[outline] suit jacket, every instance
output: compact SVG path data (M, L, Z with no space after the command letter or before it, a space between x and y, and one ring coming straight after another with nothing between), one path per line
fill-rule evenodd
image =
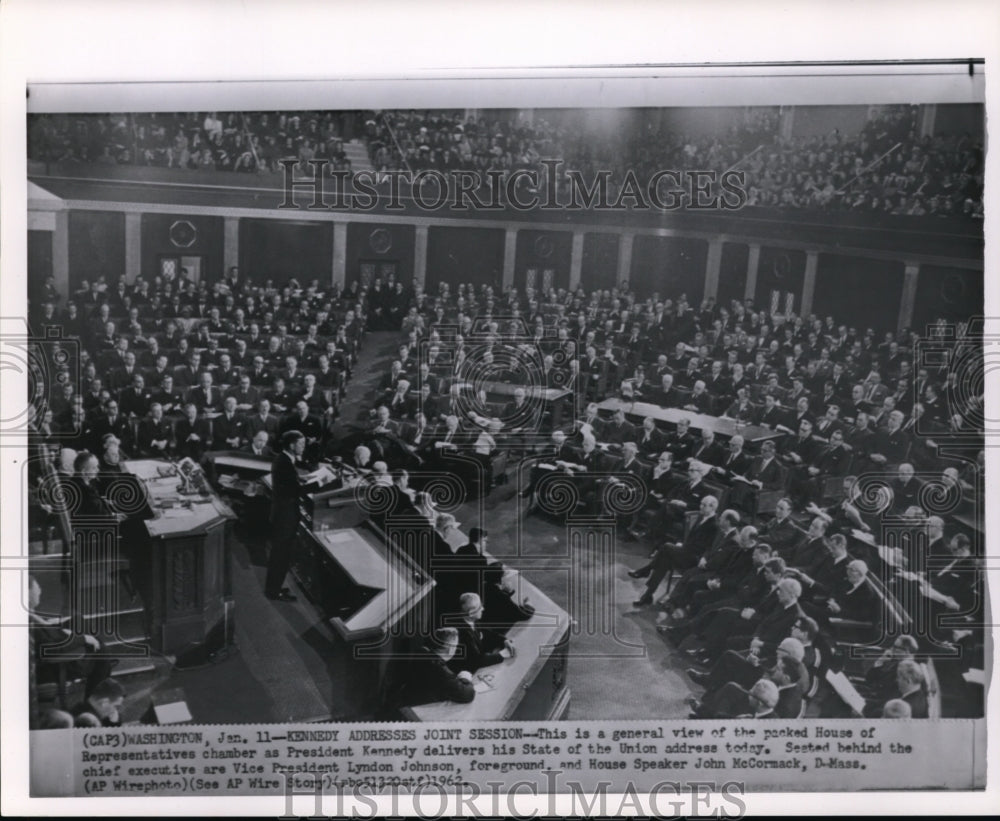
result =
M789 565L800 569L811 576L816 573L828 553L822 537L811 539L804 537L789 554L784 554Z
M603 433L603 440L607 442L620 445L626 442L634 442L636 439L636 429L634 425L626 420L620 426L613 421L605 426Z
M323 437L323 429L321 421L318 416L308 413L305 419L300 418L297 414L291 414L283 419L280 429L282 433L292 430L300 431L308 440L320 441Z
M776 650L777 646L782 640L790 635L792 626L804 613L796 602L788 607L778 608L764 616L753 636L765 644L761 656L772 655Z
M926 692L921 688L902 697L911 707L911 718L929 718L929 710Z
M811 466L818 468L822 477L833 476L842 476L846 474L852 458L852 453L843 447L834 448L827 446L818 452Z
M198 417L192 425L186 416L177 421L174 427L176 448L178 455L191 458L196 461L200 460L205 451L212 445L212 438L211 434L212 428L210 420ZM188 437L193 433L199 437L198 441L188 441Z
M654 427L654 430L647 433L644 429L636 432L638 439L634 440L638 446L640 455L647 458L655 458L666 449L666 436L659 430Z
M428 651L425 657L419 659L409 666L405 680L405 689L402 697L405 704L415 705L443 701L452 701L460 703L467 703L473 701L475 694L473 683L460 680L449 666L435 654Z
M706 446L702 441L696 444L692 451L690 458L716 466L720 465L725 458L725 451L717 442L713 441L712 443Z
M875 624L879 622L881 604L878 596L868 580L864 581L854 589L845 588L835 599L841 608L840 612L836 615L840 618Z
M170 449L174 438L173 427L173 422L163 417L158 423L151 418L145 418L140 424L138 434L138 444L140 452L154 454L162 452L152 448L151 441L165 439L167 443L166 450Z
M691 455L696 446L700 445L700 441L695 436L689 432L682 436L676 431L667 436L664 449L673 453L675 461L682 461L688 459Z
M222 450L229 449L234 447L238 448L246 438L246 423L242 414L234 413L231 420L224 413L213 420L213 438L212 445L213 449ZM235 446L226 441L233 438L241 440Z
M259 412L248 415L245 419L246 435L248 439L252 439L259 431L264 430L269 434L271 443L277 438L280 427L280 422L278 417L270 413L263 419Z
M130 414L140 418L145 416L149 410L150 402L150 394L144 389L137 394L133 387L127 387L120 392L118 399L120 412L127 417Z
M193 403L201 412L221 410L223 402L223 392L218 388L213 385L207 392L201 386L195 387L190 389L187 395L187 401Z
M449 667L456 673L464 670L474 672L483 667L499 664L504 660L498 651L504 647L504 640L502 635L492 630L470 625L464 621L457 626L459 634L459 641L457 650L455 655L449 663Z
M803 537L803 532L792 522L792 518L788 517L780 522L776 517L770 521L760 536L760 540L769 544L783 556L788 555L793 548Z
M713 515L706 520L697 522L692 526L683 543L684 549L693 555L699 558L707 553L712 546L718 534L718 519Z
M909 436L902 430L891 432L886 428L881 428L874 435L870 443L869 454L880 454L886 457L888 464L893 465L899 464L904 460L909 449Z
M758 425L767 426L773 429L777 424L784 424L785 418L785 412L778 406L776 405L769 409L765 407L760 409L755 418L755 423Z
M782 481L782 470L780 464L776 459L772 459L765 464L763 456L758 456L753 459L748 471L745 475L748 479L761 481L764 490L775 490L781 487Z
M244 405L248 407L252 410L256 410L260 397L260 391L251 385L244 393L238 386L227 391L225 395L227 398L231 396L236 398L238 406Z
M751 466L751 458L746 454L741 452L734 457L729 453L726 454L721 462L718 466L726 470L725 477L731 481L734 475L741 475L745 477Z
M275 457L271 467L272 487L272 498L270 520L273 535L278 538L289 538L295 535L299 520L299 500L301 483L294 463L288 453L282 452Z

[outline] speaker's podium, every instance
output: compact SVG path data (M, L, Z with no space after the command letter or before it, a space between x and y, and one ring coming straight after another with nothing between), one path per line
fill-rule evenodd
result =
M178 656L178 664L194 663L232 644L234 623L230 549L227 532L235 514L209 487L203 476L194 476L186 481L175 465L161 460L128 460L122 467L143 487L146 506L143 523L145 539L131 550L131 570L134 582L145 603L151 643L160 652Z

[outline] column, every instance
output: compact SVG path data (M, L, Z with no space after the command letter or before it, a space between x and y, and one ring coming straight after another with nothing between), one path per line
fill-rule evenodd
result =
M754 300L756 292L761 246L758 244L750 244L749 247L747 273L744 297L746 299Z
M341 290L345 287L346 278L347 222L338 222L333 225L331 286L335 289Z
M781 108L780 117L779 132L782 139L787 140L791 139L794 125L794 116L795 108L792 106L785 106Z
M141 261L141 213L129 211L124 214L125 223L124 227L125 237L125 275L128 283L133 283L138 275L142 274Z
M415 232L414 267L414 281L423 286L426 281L426 272L429 228L425 225L416 227Z
M704 299L717 298L720 276L723 241L719 239L709 241L708 251L706 261Z
M632 232L625 232L620 235L619 246L617 275L616 282L620 285L626 282L630 281L630 273L632 258L633 243L635 234Z
M224 224L223 267L223 276L227 275L231 267L238 267L239 263L239 219L235 217L224 217Z
M502 275L502 289L505 290L513 286L516 255L517 233L517 229L507 228L505 234L505 242Z
M919 133L921 138L933 136L936 122L936 104L925 104L920 107L919 126Z
M799 312L800 316L805 317L811 313L817 273L818 261L818 252L814 251L807 251L802 295L801 308Z
M898 329L912 327L912 322L920 270L919 263L905 262L904 277L897 325Z
M69 212L64 209L55 212L55 227L52 239L52 271L57 291L64 299L68 299L70 294L69 269L69 238L68 234Z
M569 281L569 290L574 291L580 287L582 275L582 259L583 255L585 234L582 232L574 232L572 242Z

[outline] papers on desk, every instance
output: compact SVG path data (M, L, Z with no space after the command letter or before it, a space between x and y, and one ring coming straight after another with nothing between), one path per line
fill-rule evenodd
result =
M962 674L962 678L969 684L977 684L981 686L985 686L985 677L984 670L978 669L970 669Z
M351 531L345 530L338 531L333 531L324 533L325 538L328 543L334 544L353 541L353 536Z
M158 725L164 725L184 723L192 720L192 716L185 701L172 702L174 703L155 705L154 712Z
M334 473L325 465L318 468L318 469L307 474L304 479L307 484L317 484L321 487L333 481L336 477Z
M176 507L161 510L160 513L161 517L165 519L178 519L187 517L191 515L191 509Z
M474 680L473 683L474 690L477 694L490 691L494 689L492 683L484 679L477 676Z

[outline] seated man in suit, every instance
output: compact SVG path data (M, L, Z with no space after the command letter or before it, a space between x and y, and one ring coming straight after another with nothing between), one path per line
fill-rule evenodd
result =
M237 410L237 402L235 397L229 395L224 402L223 413L213 420L213 430L212 449L217 450L238 449L247 441L245 421L242 416Z
M665 373L660 378L661 381L659 390L653 393L650 397L650 401L663 408L678 407L681 400L680 394L674 387L674 380L673 375L669 373Z
M619 409L615 412L611 421L604 427L603 434L603 441L616 446L620 447L626 442L635 442L636 438L636 430L634 425L626 420L624 410Z
M745 476L750 466L751 460L744 452L744 436L735 433L729 440L728 447L729 451L719 464L713 467L713 472L727 483L732 483L736 476Z
M38 611L42 595L41 586L34 576L29 576L28 589L28 612L33 651L36 659L36 679L41 682L57 681L59 677L57 665L64 664L67 680L82 678L86 679L85 696L89 697L100 683L107 679L117 661L113 662L102 655L103 645L94 635L75 633L63 626L62 618L42 616Z
M868 579L868 566L864 561L857 559L847 563L846 573L848 587L837 592L827 600L827 608L834 617L865 623L872 628L872 637L875 638L875 628L879 625L881 617L881 603L875 591L871 586Z
M188 457L199 463L207 448L211 446L211 421L201 417L197 406L189 401L184 407L184 416L176 423L174 441L177 454L180 458Z
M307 463L315 462L322 448L324 433L321 421L318 417L310 413L307 403L303 400L295 402L294 411L283 420L280 430L282 434L292 431L298 431L305 437L306 445L303 460Z
M633 603L635 607L643 607L653 603L655 593L663 579L675 570L685 570L695 566L713 543L719 528L715 515L719 503L715 496L705 495L701 500L699 508L699 519L692 527L682 542L665 542L659 547L651 561L643 567L629 573L632 578L648 578L645 591L640 598Z
M122 723L119 711L124 701L125 695L125 690L121 683L113 678L106 678L97 685L86 699L72 708L71 712L75 719L75 726L91 727L95 726L112 727L121 727Z
M725 459L725 452L721 446L716 442L714 432L710 429L706 428L701 431L701 441L694 449L690 459L712 466L720 466Z
M684 409L695 413L704 414L711 413L712 409L712 396L707 391L705 382L700 379L694 382L691 394L684 402Z
M410 384L408 380L401 378L396 383L394 392L389 398L380 403L380 407L383 406L388 408L391 417L396 420L402 420L410 418L414 410L414 405L413 400L409 396Z
M475 699L475 692L471 672L465 668L456 674L448 664L454 659L459 643L459 631L453 627L443 627L434 631L424 649L424 654L409 666L403 685L402 700L404 704L416 705L441 701L452 701L467 704Z
M479 623L483 618L485 612L480 595L471 591L461 595L459 602L463 618L457 625L459 640L457 652L449 664L452 670L457 673L463 670L475 672L484 667L499 664L514 655L514 646L511 641L495 630L482 628Z
M265 430L260 430L251 438L250 442L242 447L241 451L247 454L269 459L273 459L276 455L269 443L270 441L269 436Z
M773 664L765 667L766 661L752 653L741 654L735 651L726 651L709 672L701 672L692 668L686 671L691 680L706 687L706 692L700 700L688 701L693 713L700 718L730 718L743 713L747 708L747 689L761 678L761 672L764 667L763 678L774 682L780 689L792 683L797 695L794 706L794 715L781 716L787 718L796 717L803 697L808 690L810 679L803 663L805 656L805 648L797 638L785 637L778 646Z
M235 398L237 403L237 409L243 413L251 413L257 407L260 400L260 395L258 389L252 386L249 374L241 374L238 379L238 383L228 391L227 397L231 396Z
M223 396L221 390L214 386L212 373L206 371L201 373L199 387L191 388L188 393L187 401L194 404L201 413L209 413L221 410Z
M664 449L672 452L675 463L685 464L699 443L697 439L690 429L691 419L683 417L677 421L676 430L667 436Z
M828 445L819 449L805 471L797 470L792 472L789 488L790 495L799 507L806 507L822 495L823 485L827 478L846 475L852 457L850 451L845 444L842 430L835 429L830 432Z
M162 405L154 402L150 407L149 416L140 423L138 434L139 452L143 455L158 458L165 458L173 445L173 423L164 418Z
M267 433L269 443L273 445L277 440L280 428L280 421L278 417L270 412L271 408L270 401L266 398L261 398L257 404L257 412L246 418L246 427L247 435L252 438L260 431Z
M576 422L576 437L581 441L588 431L597 441L603 441L604 431L606 424L599 416L597 403L590 402L587 406L581 419Z
M652 417L646 417L643 421L642 431L638 433L636 443L640 455L643 459L652 460L657 459L664 449L666 438L662 432L657 429L655 421Z

